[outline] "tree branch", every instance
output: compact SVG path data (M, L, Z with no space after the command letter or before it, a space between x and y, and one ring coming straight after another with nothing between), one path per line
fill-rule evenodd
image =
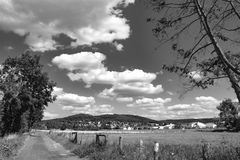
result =
M240 71L234 66L230 63L226 56L223 52L222 50L216 41L213 35L207 20L207 18L204 13L198 1L199 0L194 0L199 16L200 19L203 24L203 25L208 36L211 41L214 48L217 54L225 65L230 68L233 72L239 75L240 75Z

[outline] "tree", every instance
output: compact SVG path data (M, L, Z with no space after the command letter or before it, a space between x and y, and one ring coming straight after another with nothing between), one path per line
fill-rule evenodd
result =
M150 0L145 2L155 11L156 15L146 20L154 24L154 26L152 30L155 36L157 37L161 44L168 42L172 42L172 50L177 53L178 60L176 64L172 65L164 65L162 68L171 72L175 72L189 80L185 83L186 87L186 91L192 90L194 88L198 87L205 89L212 85L214 85L217 80L227 78L235 92L236 96L240 103L240 88L239 84L240 78L240 61L239 48L240 40L239 36L240 30L240 2L237 0L177 0L179 1L171 0Z
M43 67L40 63L40 56L32 55L28 52L27 52L18 57L12 58L7 58L3 63L0 70L0 89L3 93L3 97L0 103L0 136L4 136L5 134L19 132L24 132L30 129L35 123L40 121L43 117L43 112L48 103L52 102L56 99L52 95L53 88L56 84L54 82L49 80L47 73L42 72Z
M223 100L217 108L220 112L219 114L220 118L220 121L224 122L224 126L229 130L236 130L238 117L238 103L233 103L231 99L225 99L227 100Z

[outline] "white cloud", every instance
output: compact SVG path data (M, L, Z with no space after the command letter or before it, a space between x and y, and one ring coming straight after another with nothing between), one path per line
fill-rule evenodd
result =
M98 97L106 99L112 99L116 97L117 95L114 91L113 89L104 89L103 91L98 94Z
M14 48L11 46L9 46L5 49L9 50L13 50Z
M67 54L62 54L59 56L55 57L52 61L52 63L56 64L60 69L66 69L69 71L79 70L83 72L87 72L93 70L100 69L104 70L104 67L102 63L106 58L107 57L103 54L98 52L93 53L91 52L82 52L80 53L76 53L71 55Z
M112 110L115 108L108 104L96 105L95 100L95 98L90 96L91 97L81 96L77 94L69 93L64 92L63 88L55 87L54 88L54 94L52 95L57 95L57 99L55 103L58 103L62 108L62 110L66 111L70 111L73 113L78 113L95 114L99 114L112 113ZM45 113L49 116L51 116L49 113ZM53 116L55 115L51 115Z
M92 105L94 106L86 105L85 107L77 108L75 107L73 111L71 112L75 114L80 113L90 114L94 115L105 114L112 114L112 110L115 108L108 104L103 104L101 105Z
M58 34L63 33L76 40L77 41L72 43L72 46L87 44L107 42L112 42L115 40L122 40L128 38L130 34L130 28L126 20L122 15L122 11L118 9L113 11L113 8L123 1L121 0L103 0L99 1L93 0L63 0L60 2L57 0L44 0L40 1L26 0L0 0L0 25L2 30L8 31L12 31L17 34L21 35L26 35L25 43L29 45L32 50L37 51L54 50L57 46L56 42L52 38L53 36ZM125 7L129 4L134 2L134 0L128 0L123 2ZM114 12L114 14L110 13Z
M155 85L151 84L153 80L157 77L155 73L147 73L142 70L138 69L121 71L122 72L113 71L109 71L107 67L105 67L103 61L106 60L106 56L103 54L98 52L94 53L88 52L83 52L74 54L70 55L68 54L63 54L54 58L52 62L62 69L65 69L69 71L68 76L72 81L82 81L86 83L89 88L93 83L98 84L109 84L113 87L104 91L106 93L102 93L106 98L107 94L114 95L125 92L130 93L151 94L155 94L159 93L163 91L162 85Z
M124 47L123 45L116 42L113 43L113 44L116 48L118 51L122 51Z
M135 100L135 102L131 104L126 105L129 107L139 107L154 106L164 106L165 103L171 102L172 99L170 98L162 99L164 98L153 98L155 99L149 98L144 98L146 97L139 99Z
M148 95L152 94L156 94L162 92L163 92L163 90L162 85L153 86L152 84L141 82L137 82L133 83L121 83L113 85L111 88L107 89L105 89L101 92L100 92L98 96L104 98L114 98L120 95L126 96L127 95L143 95L148 94Z
M63 105L62 110L69 111L74 110L74 107L72 106L64 106Z
M196 99L196 101L200 102L202 104L207 104L205 105L212 104L219 104L220 102L220 101L213 97L209 96L205 97L207 96L202 96L194 98Z
M63 93L63 88L55 87L53 89L52 95L56 95L57 96L63 94L64 92Z
M132 83L127 83L117 84L113 86L113 88L116 93L125 94L130 94L128 93L135 94L156 94L162 92L163 92L163 90L162 85L159 85L153 86L153 84L142 82L134 82Z
M94 97L90 97L80 96L76 94L69 93L65 93L63 94L58 96L57 98L58 102L62 104L63 105L68 105L77 106L81 107L82 105L89 104L94 104L95 102Z
M133 98L131 97L120 97L116 98L116 101L121 102L132 102L133 100Z
M174 93L170 91L167 91L168 94L172 96L174 95Z
M186 104L175 104L177 105L170 106L169 105L168 110L185 110L192 109L190 108L194 105Z
M146 107L142 108L143 110L148 111L152 114L154 114L158 115L160 119L168 119L191 118L207 118L214 117L218 116L219 111L216 108L216 107L220 102L220 101L213 97L207 96L209 97L204 96L200 96L195 98L196 102L195 103L187 104L177 104L169 106L163 105L161 106L157 105L150 107Z
M64 106L63 109L66 110L70 110L71 107L69 106L76 107L82 107L89 104L90 105L91 105L95 104L95 100L94 97L91 97L81 96L77 94L69 93L64 92L63 89L64 88L54 87L53 95L56 95L57 97L56 103L57 103Z
M60 115L52 113L48 112L45 111L44 114L44 119L51 119L56 118Z

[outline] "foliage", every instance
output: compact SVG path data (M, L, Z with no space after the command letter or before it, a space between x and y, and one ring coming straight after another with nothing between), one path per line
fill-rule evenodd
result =
M220 122L221 121L223 122L225 127L229 130L232 129L236 129L238 116L238 103L233 103L231 99L225 99L227 100L223 100L217 108L220 112L219 114L220 118Z
M146 4L151 7L156 14L146 20L154 25L152 31L162 45L171 41L173 53L174 52L177 58L175 64L171 65L164 65L163 69L171 72L175 72L186 78L185 89L185 93L195 88L200 88L205 89L215 84L216 80L227 78L232 86L239 101L240 101L240 87L238 83L240 80L240 64L239 47L240 39L239 41L240 3L236 0L214 0L210 1L206 0L180 0L176 1L172 0L146 0Z
M113 121L130 122L146 122L144 123L153 122L157 122L151 119L135 115L118 114L109 114L99 115L95 116L87 114L77 114L75 115L74 115L63 118L61 118L65 120L76 121L81 120L98 121L102 121L104 120L109 121L109 120Z
M55 101L51 94L55 85L55 82L49 80L47 73L42 72L43 67L40 63L40 56L34 55L30 55L30 53L25 53L20 56L13 58L7 58L3 63L0 72L0 89L3 93L3 97L0 103L0 136L11 133L22 132L26 131L33 126L34 123L40 121L43 117L43 112L48 103Z
M18 152L18 151L23 144L23 143L26 138L27 137L23 135L19 135L13 134L15 135L10 135L6 137L0 139L0 160L9 160L13 159L13 158Z

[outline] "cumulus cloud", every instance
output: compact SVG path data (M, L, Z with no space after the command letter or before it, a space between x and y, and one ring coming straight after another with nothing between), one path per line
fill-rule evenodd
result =
M141 82L134 82L132 83L126 83L118 84L114 86L113 87L114 91L121 94L127 94L129 93L136 94L134 93L138 94L136 93L143 94L156 94L162 92L163 92L163 90L162 85L158 85L154 86L153 84Z
M91 105L95 104L95 100L94 97L91 97L81 96L77 94L69 93L64 92L63 89L64 88L54 87L53 94L57 96L57 100L56 102L61 105L65 107L62 108L65 110L70 110L71 107L84 107L86 105Z
M105 114L112 114L112 112L114 108L115 107L110 106L112 105L107 104L104 104L100 105L92 105L94 106L86 105L85 107L77 108L73 108L75 109L71 112L75 114L80 113L90 114L94 115Z
M103 91L98 94L98 97L106 99L112 99L116 97L117 97L117 95L114 91L113 89L104 89Z
M141 109L148 111L152 114L154 114L158 115L160 119L169 119L174 118L172 119L187 118L206 118L215 117L217 116L219 112L216 108L216 107L220 102L220 101L213 97L207 96L200 96L195 98L196 102L195 103L187 104L177 104L169 106L164 105L160 106L154 105L156 106L149 107L145 107Z
M204 105L213 105L221 103L220 102L220 101L213 97L209 96L205 97L207 96L202 96L194 98L197 100L195 101L197 101Z
M72 106L64 106L63 105L62 110L69 111L76 109Z
M106 58L107 57L103 54L98 52L93 53L91 52L80 52L82 53L71 54L73 55L66 54L62 54L59 56L55 57L52 61L52 63L53 63L59 67L61 69L65 69L69 71L79 70L83 72L85 71L86 72L93 70L99 69L104 70L104 67L102 63Z
M114 42L113 45L115 46L118 51L122 51L124 46L123 45L116 42Z
M174 95L174 93L170 91L167 91L168 94L172 96Z
M15 49L11 46L7 46L6 49L8 50L12 50Z
M60 115L52 113L48 112L45 111L44 114L44 119L51 119L56 118Z
M63 94L58 96L57 98L58 102L62 104L63 105L67 105L78 106L76 107L81 106L87 104L94 104L95 102L94 97L90 97L80 96L76 94L69 93L65 93Z
M139 107L154 106L164 106L165 103L171 102L172 99L170 98L162 99L164 98L146 98L146 97L139 99L135 100L135 102L131 104L126 105L129 107Z
M115 108L110 105L106 104L97 105L95 101L95 98L90 96L91 97L81 96L77 94L69 93L64 92L63 88L55 87L54 88L53 95L57 95L57 99L55 103L58 103L62 108L62 110L67 111L69 111L75 114L78 113L95 114L99 114L112 113L112 110ZM47 114L48 116L52 116L48 113Z
M57 96L63 94L64 92L63 93L63 88L55 87L53 89L52 95L56 95Z
M106 60L106 56L104 54L97 52L94 53L90 52L80 52L82 53L68 54L63 54L53 58L52 62L60 68L65 69L69 71L67 75L73 81L81 81L85 82L89 88L93 84L109 84L113 86L109 89L105 90L99 95L105 97L115 95L121 93L130 93L151 94L155 94L159 93L163 91L162 85L158 85L154 86L151 82L156 79L156 73L147 73L142 70L138 69L121 71L122 72L113 71L109 71L107 67L104 64L104 60Z
M116 98L116 101L121 102L132 102L133 100L133 98L131 97L120 97Z
M128 38L130 34L130 28L127 23L127 19L122 16L122 11L119 9L112 9L120 4L124 7L128 6L128 4L134 3L134 0L103 0L99 1L91 0L65 0L60 2L57 0L44 0L40 1L32 0L0 0L0 16L2 17L0 20L0 30L11 31L21 36L26 35L25 43L28 44L31 49L35 51L55 50L58 45L52 38L54 36L62 33L75 40L71 45L74 46L87 44L107 42L111 43L115 40L122 40Z

